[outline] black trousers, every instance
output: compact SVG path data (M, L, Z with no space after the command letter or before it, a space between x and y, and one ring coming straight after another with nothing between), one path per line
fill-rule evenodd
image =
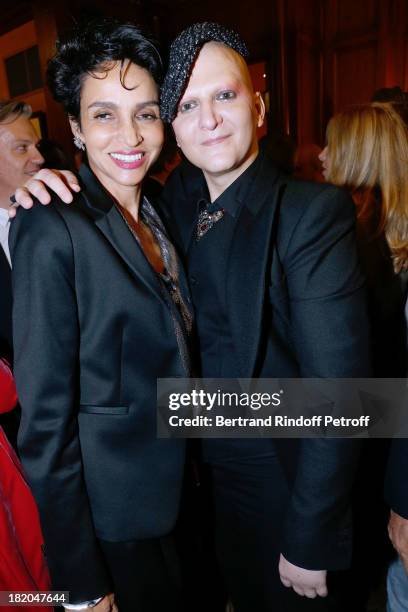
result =
M101 541L101 546L112 577L115 596L120 612L178 612L182 609L181 600L181 582L178 556L171 536L161 538L124 542L113 542Z
M255 460L212 465L217 556L235 612L323 612L339 610L332 594L327 598L308 599L297 595L294 591L283 586L280 580L278 569L282 529L285 517L285 512L289 498L289 489L278 457L271 456Z

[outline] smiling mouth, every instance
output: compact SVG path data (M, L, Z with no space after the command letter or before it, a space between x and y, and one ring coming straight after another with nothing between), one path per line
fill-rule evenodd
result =
M114 159L120 161L128 163L132 163L138 161L142 159L145 153L129 154L110 153L109 155Z

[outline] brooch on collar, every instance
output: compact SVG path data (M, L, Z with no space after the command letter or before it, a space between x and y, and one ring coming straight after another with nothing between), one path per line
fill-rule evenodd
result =
M206 210L201 211L198 217L196 233L196 241L199 241L214 225L216 223L223 218L225 210L221 209L211 213Z

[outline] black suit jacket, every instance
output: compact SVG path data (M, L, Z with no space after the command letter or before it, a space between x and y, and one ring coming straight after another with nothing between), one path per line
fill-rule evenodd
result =
M188 376L182 362L171 312L162 293L159 281L108 195L87 168L82 167L83 190L72 207L57 201L48 207L37 206L31 211L20 211L11 226L10 243L13 266L15 374L22 410L19 444L23 464L39 507L54 590L70 590L72 602L83 601L107 592L112 587L97 540L121 541L162 536L172 529L177 515L184 460L184 441L156 439L156 378Z
M370 375L368 328L364 289L356 249L354 204L346 192L332 186L286 180L265 156L242 209L228 259L228 314L240 365L238 377L364 377ZM340 439L275 440L292 487L292 494L283 536L282 553L296 565L311 569L341 569L349 565L351 552L351 523L349 496L360 445L352 441ZM185 256L195 225L197 195L201 192L202 173L189 164L183 164L171 176L162 195L161 206L170 232Z
M392 440L386 474L385 483L385 494L386 500L392 510L404 518L408 520L408 489L407 485L408 465L408 439L404 438Z

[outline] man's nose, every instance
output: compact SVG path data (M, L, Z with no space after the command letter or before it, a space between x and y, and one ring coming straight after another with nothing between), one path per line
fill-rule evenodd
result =
M221 115L217 111L212 102L206 102L201 104L200 109L200 128L208 130L214 130L222 121Z
M44 164L45 160L44 158L37 147L35 147L33 151L33 153L31 157L31 162L36 165L38 166L42 166Z

